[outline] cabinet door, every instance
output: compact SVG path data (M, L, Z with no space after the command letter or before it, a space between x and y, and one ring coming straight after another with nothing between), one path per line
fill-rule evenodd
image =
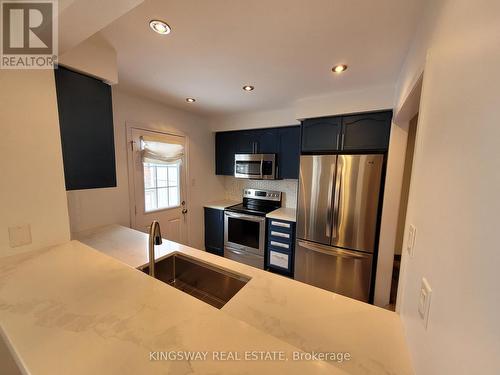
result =
M234 155L236 151L236 132L217 132L216 135L216 175L234 175Z
M277 160L278 172L278 177L284 179L298 179L299 174L300 154L300 126L294 126L292 127L286 127L278 130L279 138L279 151Z
M205 219L205 247L206 251L222 256L224 252L224 211L222 210L210 208L205 208L204 221Z
M277 130L272 128L268 129L260 129L241 131L237 132L236 153L277 153L279 147L278 140L279 142Z
M387 150L388 148L390 135L392 112L381 112L377 113L372 113L357 115L343 117L342 121L343 125L343 150L361 150L365 151L372 150Z
M279 153L279 141L278 130L274 128L270 128L268 129L260 129L255 131L255 136L257 144L256 145L256 153L270 154L271 153Z
M340 149L340 139L342 124L341 117L330 117L326 118L308 119L302 122L302 152L327 151L336 151Z
M258 136L256 131L250 130L245 131L241 131L235 132L235 141L236 153L244 154L248 154L255 153L258 141Z

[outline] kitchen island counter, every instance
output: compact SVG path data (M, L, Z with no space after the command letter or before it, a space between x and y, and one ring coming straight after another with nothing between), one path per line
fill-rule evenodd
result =
M175 253L180 253L234 272L248 275L251 279L220 311L133 268L142 268L147 262L147 235L121 226L112 225L82 234L80 240L88 245L75 241L59 246L0 259L0 321L12 344L29 371L34 374L65 373L189 373L278 373L383 374L387 373L408 374L412 371L400 321L397 314L387 311L182 245L166 240L158 248L156 259ZM277 351L286 353L288 361L225 361L210 359L214 352L232 352L243 353L247 351ZM209 351L209 360L187 360L179 361L150 359L150 353L170 351ZM348 352L352 359L345 361L293 361L293 356L313 352Z

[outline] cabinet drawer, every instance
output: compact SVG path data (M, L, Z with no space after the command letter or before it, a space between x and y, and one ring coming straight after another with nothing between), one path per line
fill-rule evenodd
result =
M291 261L292 257L291 254L282 253L274 250L270 250L269 253L269 266L289 271L291 270Z

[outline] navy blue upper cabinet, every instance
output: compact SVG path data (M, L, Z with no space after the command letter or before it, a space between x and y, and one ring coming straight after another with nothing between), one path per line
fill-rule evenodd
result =
M275 128L270 128L266 129L259 129L239 131L219 132L216 133L216 175L234 175L234 155L238 153L279 153L280 141L278 130Z
M370 113L342 117L343 131L342 141L343 150L352 151L356 151L360 150L367 151L371 150L375 151L388 149L390 136L392 113L391 111Z
M342 128L342 122L341 117L327 117L323 118L306 119L302 123L302 152L324 152L340 150L340 143Z
M300 154L300 126L291 126L291 127L278 128L279 140L279 151L277 160L278 170L278 177L284 179L298 179L299 174Z
M256 149L258 142L258 136L255 131L250 130L248 131L242 131L234 132L235 136L235 153L256 153L255 149Z
M278 153L279 143L278 134L277 130L273 128L268 129L262 129L248 130L236 132L237 136L236 149L236 153Z
M234 156L236 152L238 137L238 132L217 132L215 141L216 147L216 175L234 175Z
M275 128L269 128L267 129L259 129L255 131L256 136L257 140L255 152L258 153L279 153L279 139L278 130Z
M307 119L302 122L302 152L326 152L349 151L353 152L360 151L386 151L389 145L390 131L391 127L392 111L384 111L352 115L336 116L321 118Z

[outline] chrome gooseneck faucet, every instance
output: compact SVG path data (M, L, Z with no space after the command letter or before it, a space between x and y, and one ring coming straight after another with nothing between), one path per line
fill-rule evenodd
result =
M151 224L149 231L149 275L155 278L155 245L159 245L162 244L162 237L160 229L160 225L158 221L154 220Z

